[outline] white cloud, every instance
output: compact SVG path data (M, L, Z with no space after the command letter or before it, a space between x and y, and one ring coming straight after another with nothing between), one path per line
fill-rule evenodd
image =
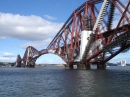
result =
M11 58L7 57L0 57L0 62L15 62L16 60L16 58L15 57Z
M15 55L11 53L7 52L4 52L2 56L3 57L14 57Z
M32 46L36 48L37 49L39 48L44 49L45 46L49 46L48 45L51 41L53 36L54 37L56 35L61 28L63 24L64 23L57 23L46 20L38 16L33 15L27 16L20 15L18 14L4 13L0 13L0 30L1 28L0 35L0 39L15 38L13 39L24 40L28 41L26 42L19 47L24 48L25 48L29 46ZM13 54L8 52L3 52L0 56L0 61L5 62L12 62L16 61L16 55Z
M1 28L0 35L0 39L5 38L12 38L24 40L36 41L45 40L52 36L55 36L58 31L59 31L63 24L64 23L56 23L48 21L38 16L33 15L27 16L23 16L18 14L4 13L0 13L0 30Z
M50 38L47 39L42 41L31 41L21 45L20 47L25 49L26 48L29 46L32 46L37 49L38 48L45 46L48 46L52 39Z
M5 37L0 37L0 39L5 39Z
M12 54L14 53L7 52L3 52L1 53L2 55L0 57L0 62L15 62L16 60L16 55Z
M44 15L44 17L48 20L56 20L56 18L48 15Z

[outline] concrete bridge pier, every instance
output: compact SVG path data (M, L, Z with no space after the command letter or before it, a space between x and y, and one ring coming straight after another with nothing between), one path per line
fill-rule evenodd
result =
M86 69L86 68L85 64L77 64L77 68L78 70L82 70Z
M76 65L78 67L75 69L80 70L86 70L87 68L87 70L91 68L89 67L91 67L89 63L84 64L82 63L70 63L66 65L65 64L65 69L71 70L74 69L74 65Z
M66 66L65 64L65 69L72 70L73 69L73 65L71 65L67 64Z
M86 63L85 66L87 70L91 68L91 67L89 63Z
M36 66L33 64L34 65L30 64L26 66L29 68L34 68Z
M98 62L97 65L97 69L105 70L106 68L106 64L102 61L100 62Z
M16 67L21 67L21 62L16 62L16 66L15 64Z
M26 64L25 63L24 67L31 68L35 68L35 62L30 62L32 63Z

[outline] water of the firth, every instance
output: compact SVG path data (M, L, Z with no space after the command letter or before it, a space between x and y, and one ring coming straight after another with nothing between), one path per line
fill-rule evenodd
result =
M116 67L110 67L105 70L98 70L94 69L90 70L66 70L63 68L0 68L0 97L130 97L130 68L129 66L123 67L118 67L120 66Z

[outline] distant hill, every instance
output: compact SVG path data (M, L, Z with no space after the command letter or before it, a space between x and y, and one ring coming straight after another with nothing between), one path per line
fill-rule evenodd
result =
M113 63L107 63L108 66L117 66L117 64Z
M10 67L15 66L15 63L5 62L0 62L0 67Z
M110 66L117 66L119 64L117 63L109 63L108 61L107 65ZM125 64L128 66L130 66L130 63Z
M64 67L64 64L37 64L36 67Z

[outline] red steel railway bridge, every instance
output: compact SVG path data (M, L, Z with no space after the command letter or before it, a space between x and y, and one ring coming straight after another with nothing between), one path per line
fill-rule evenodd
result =
M21 62L22 63L24 67L35 67L35 63L37 59L38 58L42 55L44 54L51 53L58 55L59 57L63 59L66 64L65 67L67 69L73 69L73 65L77 65L77 69L90 69L91 64L95 64L97 65L97 69L105 69L106 67L106 62L107 62L114 57L120 53L125 51L125 52L129 50L130 46L130 0L126 0L128 1L126 2L123 0L88 0L80 6L75 10L72 13L65 23L59 31L51 42L46 49L43 49L39 51L35 48L31 46L27 47L23 57L22 59L19 54L17 57L16 62L16 66L21 66Z

